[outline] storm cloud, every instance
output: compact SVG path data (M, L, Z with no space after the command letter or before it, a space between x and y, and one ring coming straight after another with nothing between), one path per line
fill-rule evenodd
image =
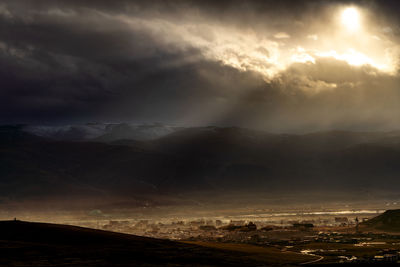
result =
M274 132L305 132L333 129L360 130L391 130L400 128L400 77L398 70L400 25L398 19L399 5L394 1L248 1L0 1L0 122L41 124L83 123L91 121L114 122L159 122L190 126L199 125L232 125L262 129ZM364 27L358 35L345 32L336 21L338 11L352 5L362 10Z

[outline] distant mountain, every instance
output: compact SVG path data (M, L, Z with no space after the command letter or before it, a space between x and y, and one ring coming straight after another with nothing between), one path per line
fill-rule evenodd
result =
M371 133L335 131L298 135L276 134L234 127L224 127L170 128L159 125L139 127L121 124L112 126L106 134L90 140L77 142L39 136L26 131L25 126L0 126L0 201L11 201L37 197L66 198L91 197L100 199L115 198L129 198L133 205L166 205L183 201L187 195L192 200L197 195L212 202L207 193L216 196L235 194L272 196L285 192L290 194L318 192L323 195L331 194L340 198L345 194L355 198L367 197L375 192L396 194L400 188L399 176L400 172L400 144L395 140L400 140L399 132L383 133ZM153 131L154 135L148 134L137 139L138 133L149 133Z
M29 125L23 127L23 131L39 136L53 139L58 140L87 140L95 138L100 136L106 133L108 124L91 123L93 124L79 125L52 126L35 126Z
M400 209L395 209L397 210L388 210L384 212L384 213L369 220L360 224L360 229L366 230L370 229L383 231L390 232L400 232Z
M27 132L23 130L25 126L23 125L2 125L4 126L0 126L0 145L6 145L8 146L18 144L27 143L32 143L45 140L45 139L37 135Z
M179 127L171 126L159 124L143 125L133 125L122 123L121 124L109 125L106 128L106 132L102 135L97 137L94 141L105 142L110 142L120 140L151 140L159 138L172 133L183 128Z
M22 130L29 133L37 136L66 141L87 141L92 140L96 141L109 142L123 139L148 140L158 138L171 133L182 128L160 124L136 125L124 123L112 123L108 124L104 123L89 123L82 125L49 126L36 126L30 125L22 127Z

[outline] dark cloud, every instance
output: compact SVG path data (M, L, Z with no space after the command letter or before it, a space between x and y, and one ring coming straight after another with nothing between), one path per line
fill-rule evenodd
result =
M208 124L233 125L260 128L272 131L309 131L336 128L377 130L399 128L396 118L400 110L398 87L400 83L399 76L383 73L370 66L354 67L341 60L319 58L313 63L294 63L267 80L255 67L259 62L249 60L241 47L230 50L225 48L228 39L242 41L245 45L270 38L271 42L253 49L267 58L273 58L274 33L283 32L288 35L285 45L289 49L292 41L304 39L310 29L318 29L311 22L327 13L332 5L350 4L347 1L213 1L0 1L0 123L81 123L94 120L105 121L163 122L190 125ZM390 28L390 42L397 42L396 11L399 5L394 1L356 1L352 3L377 11L380 28ZM221 56L220 46L241 62L226 64ZM249 34L230 38L229 34L209 30L214 28ZM264 62L267 69L274 64ZM249 40L240 40L249 36Z

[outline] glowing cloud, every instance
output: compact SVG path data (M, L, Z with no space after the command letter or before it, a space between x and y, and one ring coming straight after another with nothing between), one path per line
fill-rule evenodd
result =
M348 7L350 8L346 8L342 13L341 19L342 23L347 29L351 31L355 31L359 29L360 27L360 18L359 13L356 8L352 7Z
M316 54L320 57L330 57L335 59L344 61L351 65L356 66L366 65L370 65L376 68L381 69L383 69L387 66L381 65L377 65L372 59L365 55L352 49L349 49L347 53L341 54L337 53L336 51L322 52Z
M125 16L117 16L116 18L128 24L133 28L139 30L145 28L168 47L173 47L185 50L193 47L199 50L203 56L209 60L216 61L242 71L251 71L259 73L268 81L287 69L291 64L300 63L315 64L319 58L328 58L343 61L353 66L368 65L382 72L395 73L397 66L395 61L398 45L383 39L370 38L376 33L367 31L367 27L361 28L361 20L362 10L355 7L348 7L344 9L339 7L335 10L341 19L341 24L345 26L345 32L340 24L336 34L326 34L325 29L304 34L302 39L290 32L282 31L273 34L273 29L267 29L263 32L242 30L228 25L220 24L211 25L205 22L201 23L188 20L184 22L167 19L148 19ZM326 26L335 27L334 23ZM347 31L352 32L350 36Z
M274 38L279 39L286 39L290 38L290 35L284 32L278 32L280 33L276 33L274 36Z

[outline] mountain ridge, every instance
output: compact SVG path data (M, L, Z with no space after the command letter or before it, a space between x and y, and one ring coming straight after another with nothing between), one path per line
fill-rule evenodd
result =
M198 192L213 192L216 196L241 191L247 194L271 194L275 192L312 192L318 190L335 194L341 192L351 192L386 190L396 191L400 184L397 178L399 173L400 146L395 142L386 140L398 138L397 133L361 133L341 131L322 132L303 135L273 134L265 132L235 127L201 127L181 129L153 140L136 140L130 139L102 142L97 140L81 141L58 140L37 136L26 132L19 126L0 126L0 174L2 178L0 191L5 201L19 200L34 197L64 197L68 196L105 198L109 196L122 197L151 196L144 202L161 203L166 200L158 201L153 196L170 195L175 203L181 201L176 196Z

